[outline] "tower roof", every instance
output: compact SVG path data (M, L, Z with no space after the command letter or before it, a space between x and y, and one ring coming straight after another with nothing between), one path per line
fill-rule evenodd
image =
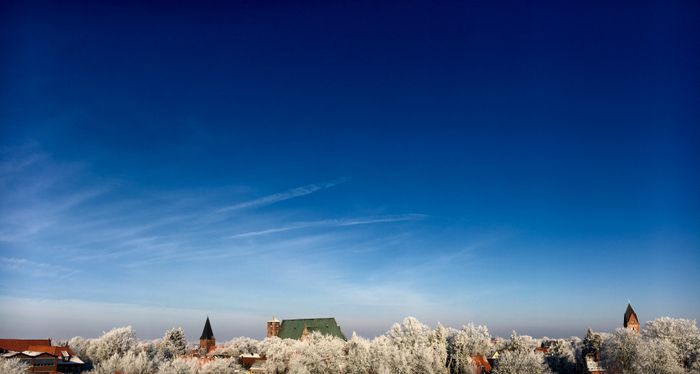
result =
M627 327L628 323L629 322L631 317L634 316L635 319L638 320L637 316L634 310L631 305L629 302L624 316L624 320L623 323L624 327Z
M208 316L207 318L205 324L200 340L204 339L208 339L212 340L215 339L214 336Z

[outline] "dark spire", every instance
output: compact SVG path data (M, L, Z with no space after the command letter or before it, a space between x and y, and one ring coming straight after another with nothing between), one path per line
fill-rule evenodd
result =
M636 314L631 305L629 302L624 316L623 326L626 327L627 327L629 321L632 315L634 315L636 320L637 317Z
M204 339L213 340L214 336L208 316L207 317L206 321L200 340Z

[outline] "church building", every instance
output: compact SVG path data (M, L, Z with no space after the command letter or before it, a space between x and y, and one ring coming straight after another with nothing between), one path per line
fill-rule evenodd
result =
M640 324L637 316L631 305L632 304L628 304L624 317L623 324L624 328L634 331L636 333L640 333Z
M267 322L267 337L276 336L282 339L288 339L305 340L308 335L313 332L318 332L324 335L328 335L347 340L336 321L335 318L292 319L280 321L273 317L273 319Z

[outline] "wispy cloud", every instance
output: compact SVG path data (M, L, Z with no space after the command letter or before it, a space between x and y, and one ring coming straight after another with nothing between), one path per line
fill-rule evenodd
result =
M295 223L285 226L241 233L224 237L227 239L246 238L274 234L278 233L312 228L331 227L340 227L386 223L418 220L427 217L421 214L404 214L402 215L391 215L353 218L349 219L333 219L313 221Z
M248 209L265 206L291 199L308 195L316 192L325 189L341 184L348 181L348 178L341 178L320 183L311 184L299 187L293 188L283 192L276 193L248 201L223 207L218 210L219 213Z
M0 268L6 271L15 272L37 277L44 277L62 279L69 278L78 273L79 271L55 264L51 264L31 261L23 258L0 257Z

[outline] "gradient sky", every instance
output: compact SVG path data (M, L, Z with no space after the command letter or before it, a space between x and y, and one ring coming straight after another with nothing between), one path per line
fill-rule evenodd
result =
M3 2L0 12L0 121L0 337L95 336L113 327L132 324L140 338L157 338L168 327L183 326L190 340L197 339L208 314L219 341L242 335L262 338L266 319L336 316L345 333L375 336L406 316L456 327L469 322L486 323L499 336L516 329L523 334L558 336L583 335L587 327L607 331L619 326L629 299L643 322L663 315L700 319L700 3L693 1L624 2L400 2L307 2L303 4L248 1L222 5L153 5L58 2Z

